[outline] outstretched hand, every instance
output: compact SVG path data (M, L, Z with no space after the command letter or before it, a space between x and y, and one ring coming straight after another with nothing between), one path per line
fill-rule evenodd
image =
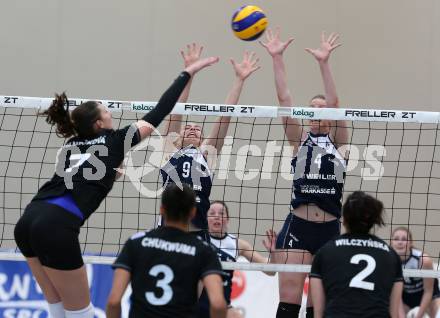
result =
M322 32L321 37L321 43L320 47L316 49L306 48L305 50L315 57L315 59L319 62L327 62L330 56L331 52L337 48L338 47L342 45L341 43L336 43L340 36L336 33L331 33L327 39L326 40L325 32Z
M234 59L230 59L231 64L232 64L235 71L236 75L239 79L244 80L249 77L252 73L259 69L261 66L258 65L259 60L256 56L255 52L251 52L245 51L242 62L241 63L237 63Z
M270 29L269 28L266 32L266 42L259 41L260 44L264 47L265 47L268 52L272 57L278 55L282 55L288 46L292 43L294 39L290 38L286 41L285 42L281 41L280 36L280 29L281 28L277 27L274 32Z
M217 63L219 61L219 57L208 57L206 58L200 59L193 63L189 66L185 68L185 71L189 73L192 76L199 71L207 67Z
M270 229L268 230L266 230L266 237L262 242L267 251L270 253L274 252L276 250L276 246L277 234L274 230Z
M188 44L187 43L187 48L185 52L183 49L180 52L184 61L184 66L187 67L199 60L204 47L203 46L193 42L194 43Z

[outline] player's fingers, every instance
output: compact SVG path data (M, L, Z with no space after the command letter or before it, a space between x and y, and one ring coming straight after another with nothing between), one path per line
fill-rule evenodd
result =
M257 42L261 43L259 44L261 45L265 48L267 49L267 45L265 42L264 44L261 40Z
M275 29L275 36L276 38L280 38L280 28L278 25Z
M203 52L204 46L202 45L199 46L198 55L201 56L202 50Z
M338 43L340 44L333 45L331 48L331 52L332 51L342 45L342 43Z

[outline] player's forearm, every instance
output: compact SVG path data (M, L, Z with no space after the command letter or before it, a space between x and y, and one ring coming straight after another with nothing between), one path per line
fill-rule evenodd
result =
M324 86L325 94L327 105L329 107L339 107L338 103L339 103L337 94L336 87L331 71L330 66L328 61L324 62L319 63L322 78Z
M181 128L182 115L172 114L170 114L166 123L166 125L164 130L164 134L166 135L172 132L174 132L179 133ZM180 96L178 100L179 103L186 103L188 99L192 83L193 78L191 77Z
M432 298L432 292L430 293L426 291L425 291L422 297L420 305L419 304L419 309L417 313L416 318L421 318L423 317L431 302Z
M210 317L215 318L226 318L227 312L227 307L225 302L224 304L216 306L211 305L210 308Z
M209 145L215 147L217 151L217 154L219 154L224 144L224 140L226 136L230 124L231 118L232 117L218 117L216 121L213 126L209 136L205 141L204 143L205 145Z
M238 103L244 84L244 80L237 77L234 81L233 84L233 85L227 96L225 104L235 105Z
M400 282L395 282L392 289L390 297L390 307L389 311L391 318L403 318L405 316L403 306L402 300L403 282L399 281ZM403 316L401 317L401 312L403 312Z
M109 318L120 318L121 316L121 305L120 303L118 304L108 304L106 308L106 317Z
M171 112L175 105L182 92L185 88L191 77L191 76L188 72L184 71L179 76L173 83L165 92L161 97L155 108L144 116L142 119L150 124L156 128L166 116Z
M193 77L192 76L186 85L179 98L178 102L185 103L188 101L189 96L193 79Z
M261 254L256 251L250 250L242 250L241 253L249 262L260 263L265 264L269 264L270 262L270 258L263 257ZM263 273L269 276L273 276L277 273L273 272L271 272L263 271Z
M282 55L277 55L273 57L273 65L275 81L276 90L278 99L280 106L293 106L293 98L288 88L287 83L287 77L285 64Z

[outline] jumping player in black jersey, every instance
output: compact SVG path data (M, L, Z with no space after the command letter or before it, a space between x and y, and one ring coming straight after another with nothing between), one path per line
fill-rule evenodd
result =
M422 318L426 312L431 317L438 317L435 315L440 315L440 295L438 279L428 278L406 277L404 281L404 285L400 310L400 318L406 317L407 312L416 307L419 307L416 318ZM391 245L400 257L404 269L422 269L433 270L433 263L431 257L414 246L412 233L407 227L398 227L392 231Z
M180 182L190 184L197 194L197 213L195 217L192 221L192 232L200 232L201 236L208 239L207 234L207 223L206 214L210 206L209 197L211 192L212 182L211 163L221 151L231 118L219 116L214 123L208 138L203 138L202 127L198 124L189 122L182 127L182 115L178 115L172 114L166 123L165 134L172 135L173 133L177 137L174 143L176 151L169 154L169 162L161 169L161 173L164 185L171 182ZM235 72L235 79L232 87L226 99L226 104L237 104L245 81L251 74L260 68L257 64L258 60L253 53L245 52L241 63L238 63L231 59L231 63ZM199 60L203 47L194 43L187 46L187 51L181 51L184 60L185 68ZM178 102L185 103L188 98L191 85L191 80L187 85ZM173 177L170 171L175 172Z
M134 235L126 242L122 251L113 265L115 269L113 285L109 298L107 308L107 318L121 318L121 300L127 286L131 282L132 289L131 302L129 317L172 318L190 318L197 317L198 283L201 279L208 295L211 311L211 317L216 318L226 317L226 303L224 297L221 276L222 272L220 263L213 247L188 232L190 220L196 214L196 207L195 192L187 185L182 185L182 190L175 184L170 184L163 193L160 212L164 216L166 225L146 233L142 232Z
M403 286L402 269L399 258L395 251L382 240L369 233L373 226L384 226L382 202L361 191L357 191L349 195L342 209L344 226L348 232L330 241L321 248L314 258L310 275L310 291L313 300L314 318L329 317L346 318L344 317L373 318L398 317L398 309Z
M184 88L192 76L201 69L217 62L218 58L211 57L198 61L185 69L160 99L155 109L148 113L138 122L119 130L112 129L112 120L110 112L102 105L93 101L85 102L70 112L65 94L56 97L53 103L43 114L47 116L47 122L52 125L56 125L57 134L69 139L58 153L56 171L52 179L43 185L26 209L17 224L14 233L17 245L25 257L49 304L49 310L52 317L93 317L93 307L90 300L86 271L83 262L78 238L80 227L97 208L110 191L117 175L116 170L122 162L127 151L151 133L171 111Z
M227 232L229 221L229 210L227 204L223 201L213 201L207 213L210 242L213 246L217 248L217 254L220 260L224 262L236 262L239 256L242 256L250 262L259 263L269 263L269 260L253 249L250 243ZM231 299L233 270L225 270L223 275L224 289L224 293L227 304L230 305ZM199 318L209 318L209 303L206 291L203 291L199 301ZM230 306L227 315L228 318L239 318L243 317L239 310ZM272 276L276 274L272 272L266 272L266 274ZM269 244L265 240L263 243L266 245Z
M310 264L316 251L330 239L340 234L340 213L346 162L345 156L339 153L337 148L348 143L348 133L345 122L341 121L317 120L309 119L303 127L297 119L284 117L283 122L286 137L293 150L292 171L294 175L294 180L292 189L291 210L288 214L283 227L278 236L277 249L282 249L286 253L274 253L270 260L278 263L301 264ZM310 106L315 108L328 107L338 108L338 98L335 85L329 65L329 59L332 51L338 47L338 35L332 33L327 39L323 32L321 39L321 46L317 49L305 49L318 61L324 85L325 95L316 95L310 102ZM274 32L269 29L266 33L266 43L260 42L272 57L277 94L280 106L294 106L293 98L287 86L286 69L283 58L283 54L293 39L283 42L280 38L280 29ZM276 318L291 317L297 317L300 309L304 283L306 275L301 273L279 273L279 290L280 300ZM307 317L311 317L313 308L309 305L307 309Z

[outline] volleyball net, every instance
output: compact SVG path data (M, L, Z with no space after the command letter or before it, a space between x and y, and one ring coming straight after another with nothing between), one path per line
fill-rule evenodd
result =
M440 237L440 163L439 112L431 112L346 108L346 109L186 103L176 105L172 113L184 115L183 122L196 122L202 127L203 134L207 136L217 116L231 116L232 120L222 150L213 160L213 186L210 199L225 201L229 207L229 223L228 232L251 243L253 250L268 255L262 244L267 228L279 232L290 209L293 175L291 171L292 148L285 136L281 116L296 117L306 128L310 119L326 119L345 122L349 130L349 145L343 146L350 152L344 189L344 197L353 191L362 190L383 201L386 211L386 226L376 230L376 235L389 242L392 230L403 225L412 231L415 246L430 255L435 263L439 263ZM45 120L44 116L37 116L38 109L49 107L53 99L15 96L0 96L0 259L23 259L14 242L13 229L25 207L43 184L54 175L57 151L65 142ZM164 163L166 138L156 133L126 155L124 175L116 181L112 190L99 208L82 227L80 235L81 246L86 262L99 263L111 263L127 239L136 232L156 228L159 218L160 195L163 183L158 169ZM114 128L121 128L139 119L155 106L155 102L131 102L111 100L98 100L112 111ZM307 272L310 267L306 265L223 263L227 269ZM440 277L440 272L438 266L432 271L406 271L405 275L421 277ZM86 100L71 98L70 110Z

